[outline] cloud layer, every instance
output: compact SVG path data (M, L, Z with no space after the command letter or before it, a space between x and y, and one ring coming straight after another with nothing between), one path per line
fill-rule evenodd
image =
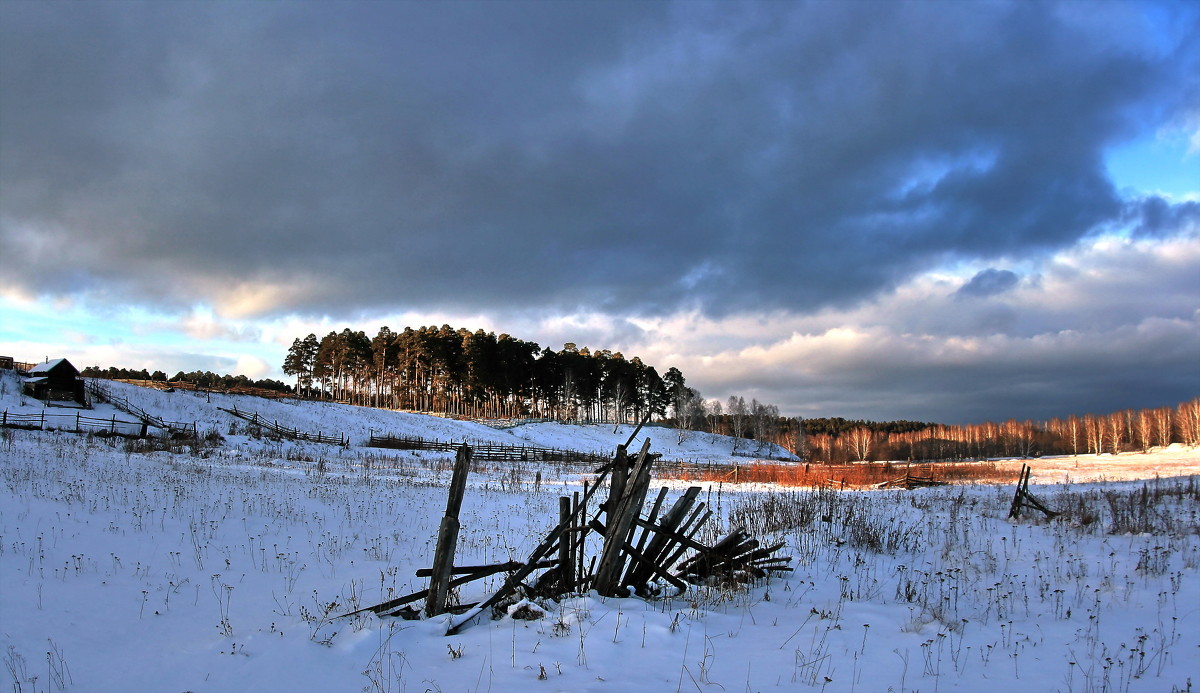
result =
M1028 271L1111 233L1167 244L1196 237L1197 202L1119 191L1106 169L1105 152L1168 123L1192 123L1200 97L1196 10L1180 3L521 3L40 3L0 2L0 239L0 290L26 295L83 296L187 316L200 304L226 320L341 319L402 313L507 316L548 330L579 315L597 316L608 340L637 344L640 325L689 319L715 325L747 325L750 346L725 349L719 329L679 357L701 370L706 357L759 365L721 364L750 382L800 378L794 385L846 391L846 406L924 382L955 390L954 366L971 382L969 364L1032 363L1006 397L1035 393L1042 372L1081 348L1070 335L1087 334L1055 312L1018 310L1014 296L1073 297L1086 285L1087 267L1059 286ZM1132 344L1175 326L1195 339L1195 316L1142 304L1094 317ZM867 321L836 324L773 342L763 321L790 324L884 305L912 322L881 328ZM969 324L958 357L920 340L936 306ZM877 365L846 380L821 383L809 342ZM952 266L972 268L970 278L916 304L902 302L903 291ZM185 326L196 335L222 330L208 319ZM1098 365L1112 350L1092 343Z

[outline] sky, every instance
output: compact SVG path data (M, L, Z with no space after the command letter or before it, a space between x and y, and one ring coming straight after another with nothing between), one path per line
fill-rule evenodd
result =
M291 340L312 332L446 324L510 334L557 350L565 341L639 357L662 372L674 365L704 397L759 399L792 416L968 422L1049 417L1173 405L1200 395L1200 7L1186 2L641 2L0 2L0 353L29 361L65 355L76 364L277 377Z

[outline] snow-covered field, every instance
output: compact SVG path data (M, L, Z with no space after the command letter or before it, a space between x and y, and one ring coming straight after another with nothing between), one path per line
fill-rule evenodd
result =
M222 434L220 446L151 451L120 439L7 429L0 431L0 679L14 691L735 691L790 690L859 691L1186 691L1200 683L1200 452L1177 448L1141 455L1034 460L1036 494L1065 515L1057 520L1006 521L1012 487L961 486L905 491L833 492L714 486L702 495L717 516L708 540L739 523L766 540L785 540L796 572L744 589L705 587L659 602L580 595L541 605L545 618L526 621L500 615L445 637L447 616L421 621L333 616L425 587L413 572L429 565L449 477L449 455L358 448L371 432L479 442L520 443L610 452L631 430L540 424L499 431L474 423L335 405L160 392L113 384L148 411ZM555 523L558 496L579 489L585 470L563 467L493 466L473 474L463 509L458 564L523 560ZM237 405L294 428L348 433L356 444L346 448L259 439L217 408ZM649 427L653 450L682 459L724 459L733 449L728 439ZM0 409L40 412L41 404L18 396L12 375L0 372ZM499 585L500 577L464 585L460 600L475 602ZM100 405L94 415L130 418Z

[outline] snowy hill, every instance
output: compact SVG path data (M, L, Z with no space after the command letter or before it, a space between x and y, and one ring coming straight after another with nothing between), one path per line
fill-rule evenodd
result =
M215 430L224 435L244 423L222 409L253 412L267 420L298 431L345 434L353 445L364 445L372 434L474 444L527 445L612 455L617 445L625 443L635 427L630 425L574 425L555 423L533 423L500 430L480 423L434 416L331 403L188 391L167 392L114 381L98 381L107 389L164 420L198 424L199 431ZM736 457L799 461L782 447L689 430L681 442L678 430L653 425L643 428L637 443L649 437L652 450L670 460L719 462ZM0 371L0 409L16 413L35 413L44 410L43 402L20 396L20 382L14 371ZM110 405L98 402L89 416L131 418Z
M608 427L532 425L503 432L468 422L334 405L162 392L115 384L111 387L158 415L222 432L222 446L166 448L131 440L0 428L0 680L12 691L60 693L154 691L237 692L566 691L570 692L996 690L1183 691L1193 685L1200 638L1196 586L1200 581L1200 493L1196 474L1196 450L1033 461L1045 482L1035 491L1060 517L1008 520L1011 487L953 486L907 491L783 490L765 485L707 484L702 498L713 515L696 537L709 544L735 527L744 527L765 544L783 543L793 571L751 584L693 585L655 600L603 597L590 590L483 615L455 636L447 636L448 615L413 621L343 614L428 587L416 571L429 567L450 481L444 454L283 442L248 436L241 422L216 408L238 406L293 427L367 437L371 431L436 438L594 447L616 446L628 433ZM559 502L596 477L576 468L496 465L473 474L463 503L455 566L525 561L557 522ZM730 443L695 433L679 446L672 431L650 429L654 448L719 457ZM75 413L20 397L17 378L0 371L0 407L12 413ZM459 587L461 603L477 602L499 589L502 574ZM1145 482L1093 481L1113 471ZM95 416L130 418L102 404ZM600 539L591 535L583 552L595 556ZM682 493L677 484L667 483L670 503Z

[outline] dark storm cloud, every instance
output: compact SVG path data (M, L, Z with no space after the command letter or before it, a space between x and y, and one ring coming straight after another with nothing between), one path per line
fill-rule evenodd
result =
M1200 230L1200 203L1192 201L1173 203L1159 196L1151 196L1128 203L1126 213L1126 223L1132 222L1134 236L1140 238L1161 238L1189 229L1193 232Z
M1009 290L1017 285L1019 278L1016 274L1008 270L999 270L991 268L979 272L966 284L956 291L956 296L962 298L974 297L979 298L993 296Z
M1102 166L1105 147L1134 135L1135 119L1195 84L1176 54L1137 40L1141 5L1098 4L1086 23L1071 15L1078 6L1043 3L259 3L4 3L0 4L0 241L11 250L0 261L8 281L33 292L105 290L145 302L218 301L233 283L271 284L277 292L248 311L334 313L375 308L484 310L509 304L652 314L695 306L710 314L775 307L802 311L853 303L945 259L1021 255L1063 247L1125 211ZM1163 235L1182 217L1144 210L1146 232ZM64 252L73 269L56 271Z

